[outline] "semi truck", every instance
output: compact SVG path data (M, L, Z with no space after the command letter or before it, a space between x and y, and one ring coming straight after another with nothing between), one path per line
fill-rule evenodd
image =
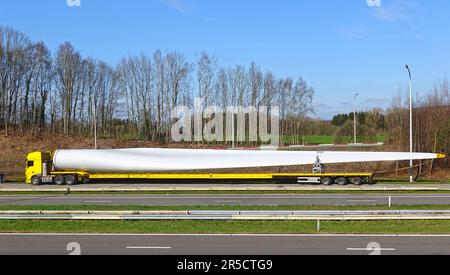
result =
M342 185L352 184L359 185L373 183L373 173L325 173L324 168L318 159L313 168L313 173L264 173L250 174L252 173L240 174L208 173L172 173L168 174L152 172L133 173L118 173L113 171L107 172L92 172L83 169L79 170L60 170L56 168L53 162L53 157L55 153L49 152L33 152L27 155L25 176L27 184L37 185L46 184L67 185L86 184L96 181L104 182L119 181L142 181L150 183L177 182L186 182L217 183L228 182L232 183L255 182L284 183L301 183L331 185L335 184Z

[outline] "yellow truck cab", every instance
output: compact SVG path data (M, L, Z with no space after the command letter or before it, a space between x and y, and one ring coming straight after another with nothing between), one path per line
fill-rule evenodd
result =
M52 152L34 152L29 154L28 154L26 162L26 171L25 169L26 183L28 184L39 185L43 183L54 183L58 185L73 185L82 182L86 182L89 177L88 173L77 171L54 171L53 165Z

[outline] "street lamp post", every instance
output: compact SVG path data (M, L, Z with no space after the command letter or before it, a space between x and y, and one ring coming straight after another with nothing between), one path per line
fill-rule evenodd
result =
M96 103L94 99L93 108L93 114L94 130L94 147L96 151L98 147L97 146L97 116Z
M359 93L356 93L354 99L354 143L356 146L357 142L357 123L356 106L356 100L359 95Z
M412 85L412 76L410 68L407 64L406 66L409 76L409 80L410 80L409 84L410 96L410 153L413 153L413 104ZM413 173L413 160L410 160L410 182L412 183L414 182Z

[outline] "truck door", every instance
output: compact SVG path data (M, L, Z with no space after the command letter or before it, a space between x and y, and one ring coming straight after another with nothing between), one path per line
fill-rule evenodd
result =
M33 176L38 174L35 168L35 161L33 160L29 160L29 158L26 162L26 179L27 183L30 183Z
M27 183L31 183L31 178L34 176L38 175L42 175L42 168L43 170L41 158L38 154L30 154L26 162L26 177Z

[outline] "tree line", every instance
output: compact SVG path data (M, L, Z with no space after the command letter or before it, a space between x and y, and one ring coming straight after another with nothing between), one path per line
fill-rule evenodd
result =
M300 136L302 131L300 125L313 111L314 89L301 78L278 78L270 71L263 72L255 62L248 67L240 65L232 67L221 66L216 57L206 52L201 53L196 62L190 62L184 55L174 51L166 53L158 50L152 54L144 54L124 57L115 66L91 57L83 57L69 41L61 45L53 55L44 42L33 42L24 34L10 27L0 27L0 127L7 136L18 131L22 133L30 132L34 134L48 132L55 134L92 136L96 124L100 136L107 138L136 138L161 142L170 142L170 130L173 123L171 112L176 105L192 106L195 98L201 98L203 106L240 106L244 107L279 106L281 118L281 134Z
M383 131L386 127L385 116L382 109L377 108L369 111L357 112L356 115L357 124L363 125L370 124L370 128L373 128L377 130ZM337 127L341 127L350 121L350 122L354 123L355 114L352 112L347 114L341 114L335 115L332 119L331 124Z
M414 98L413 119L413 134L414 146L413 150L417 152L431 152L444 153L449 157L450 149L450 101L449 84L447 80L442 80L437 84L426 94L422 96L417 96ZM387 134L389 139L388 142L402 151L409 151L409 97L404 97L400 94L392 99L391 105L386 112L386 120ZM447 157L445 161L445 167L449 167L449 158ZM433 165L429 168L432 169Z
M83 57L69 41L61 45L53 55L44 42L33 42L24 34L10 27L0 27L0 128L7 136L17 133L46 133L92 137L95 124L100 137L111 138L140 139L167 143L171 142L171 128L174 121L171 115L172 109L178 105L193 107L194 98L201 98L203 107L215 105L224 109L228 106L261 107L279 106L281 119L280 134L288 144L303 144L305 135L334 135L337 139L353 135L353 113L336 115L332 122L312 120L314 89L302 78L280 78L270 71L263 71L256 63L226 67L219 64L218 58L206 52L201 53L194 62L188 61L184 55L175 51L165 52L158 50L153 53L123 57L117 64L113 65L91 57ZM450 99L448 82L444 79L425 95L416 97L414 109L414 135L415 151L450 153ZM409 114L407 98L396 96L387 110L376 109L358 114L358 135L370 137L381 135L387 136L387 143L402 151L409 150Z

